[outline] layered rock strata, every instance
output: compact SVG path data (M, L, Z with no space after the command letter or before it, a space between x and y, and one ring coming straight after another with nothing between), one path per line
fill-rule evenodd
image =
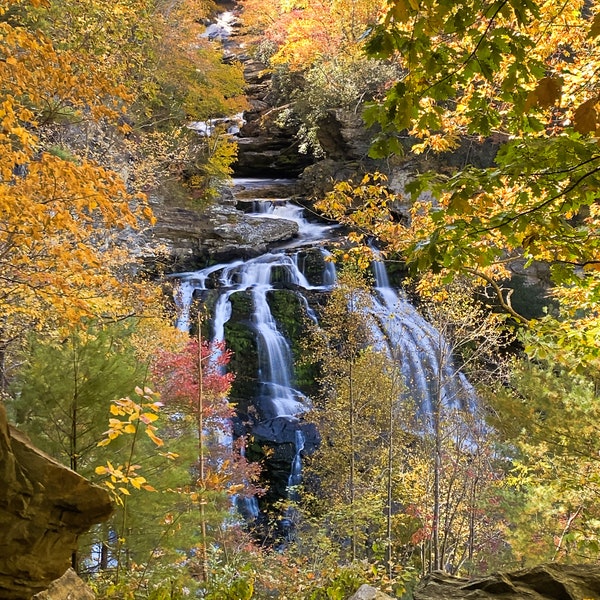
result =
M51 582L61 577L69 567L72 554L77 546L77 537L95 524L108 518L113 509L108 493L35 448L26 437L8 424L4 407L0 401L0 598L7 600L29 600L32 595L48 588Z
M600 598L600 566L591 564L569 565L551 563L527 569L495 574L479 579L471 580L450 576L440 572L433 573L422 582L414 595L414 600L579 600L590 600Z

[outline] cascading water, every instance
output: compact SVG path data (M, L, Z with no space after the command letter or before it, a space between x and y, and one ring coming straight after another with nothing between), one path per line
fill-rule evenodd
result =
M380 328L375 333L381 348L388 352L401 369L405 386L420 412L424 415L433 413L433 400L439 396L435 386L440 384L439 397L444 406L469 409L474 405L475 391L463 375L457 370L449 349L442 336L415 308L406 298L402 290L398 291L390 286L384 263L376 260L372 265L375 281L376 294L373 299L374 313Z
M294 500L301 480L303 454L315 447L319 437L300 419L310 403L295 381L293 351L280 315L274 312L275 295L283 292L287 295L282 302L291 306L293 296L297 310L296 319L306 316L317 323L317 315L310 304L315 295L327 293L336 283L335 264L324 259L328 254L323 242L330 237L335 227L307 222L301 207L291 204L280 192L289 181L277 181L277 193L268 197L262 189L274 183L253 179L237 180L237 187L244 187L244 198L237 198L263 219L283 219L296 223L298 237L259 257L213 265L199 271L175 275L177 282L175 300L179 315L177 327L189 331L191 323L190 310L195 296L211 307L211 336L214 341L231 341L227 338L239 333L240 323L252 336L252 343L245 337L234 350L237 356L236 383L244 378L258 383L237 392L238 412L243 425L236 433L272 443L271 450L277 445L288 447L280 463L287 465L287 475L280 487L270 482L271 488L277 491L272 500L279 500L286 494ZM463 376L456 370L440 335L407 300L402 292L390 287L384 263L375 261L373 267L376 283L373 298L373 312L377 326L373 332L381 348L400 366L407 393L423 415L431 414L436 402L464 408L474 403L475 393ZM190 123L189 127L205 137L221 130L234 136L244 123L242 114L233 117ZM235 23L234 13L226 12L207 28L204 37L226 45ZM242 498L238 503L239 511L246 520L257 520L261 513L257 498ZM293 535L295 517L294 508L289 508L281 520L281 531L285 536ZM251 408L240 406L240 400L250 400ZM321 258L309 265L309 256ZM319 277L315 276L315 263L320 267ZM247 372L240 378L239 366Z
M257 201L252 203L258 214L275 218L293 220L298 224L299 235L289 247L254 258L213 265L196 272L178 274L175 297L179 315L177 325L182 331L191 328L190 308L195 297L205 300L210 296L215 296L211 321L211 336L214 341L223 341L226 337L226 328L233 314L232 302L237 296L250 297L252 308L246 319L256 341L257 371L254 377L259 383L252 404L257 413L253 418L251 433L254 437L280 444L288 443L294 445L294 456L290 468L289 485L298 485L301 469L301 453L305 447L304 434L299 430L298 417L308 409L308 399L295 387L292 352L290 344L273 315L269 300L272 291L284 289L295 296L309 318L316 320L316 316L306 297L307 291L328 291L335 280L335 270L332 264L322 269L322 281L311 285L303 271L306 249L302 246L326 238L331 226L309 224L301 215L302 209L279 201ZM243 507L243 513L254 515L255 505ZM259 186L259 182L244 180L243 187ZM327 254L326 249L316 249L319 255Z
M215 265L194 273L180 274L176 294L179 311L178 327L183 330L188 329L190 324L189 309L194 296L202 296L210 290L209 276L220 273L217 284L219 296L216 302L212 322L214 340L222 341L225 337L225 326L231 317L232 311L230 299L233 294L247 292L251 295L254 309L250 321L257 337L259 371L257 376L261 386L261 414L264 420L282 416L295 416L307 409L306 400L292 385L293 360L289 344L286 338L279 330L268 303L268 293L276 289L272 282L273 273L276 269L287 286L300 290L321 289L325 286L311 286L303 273L299 270L297 256L290 256L282 252L265 254L257 258L226 264Z
M310 305L309 296L329 292L336 280L334 264L324 259L328 251L320 244L331 237L332 227L307 222L302 215L302 209L280 198L265 200L261 187L269 185L270 181L244 180L244 202L251 203L254 213L273 218L293 220L298 224L299 236L279 249L254 258L213 265L200 271L176 275L178 281L176 301L179 312L178 327L188 330L190 323L189 308L195 296L212 303L212 335L215 340L225 340L233 313L232 303L241 296L251 301L248 314L243 319L254 336L255 346L251 353L256 356L241 356L242 363L256 361L256 372L252 377L258 382L252 402L253 408L246 416L252 437L293 447L293 453L288 456L289 474L284 485L293 496L301 476L301 456L308 446L299 416L308 409L308 399L295 385L293 358L290 343L273 313L273 294L282 290L294 297L306 316L316 321L317 317ZM374 313L378 326L375 332L380 344L400 366L407 389L422 413L426 414L432 410L434 393L432 382L443 380L441 399L444 404L465 407L475 398L472 388L465 379L454 372L451 357L445 355L440 334L425 320L400 292L390 287L384 264L376 261L373 265L376 285L373 297ZM319 255L320 275L317 282L312 268L311 277L306 276L309 252ZM254 505L243 510L255 516L256 509ZM248 191L257 198L248 199Z

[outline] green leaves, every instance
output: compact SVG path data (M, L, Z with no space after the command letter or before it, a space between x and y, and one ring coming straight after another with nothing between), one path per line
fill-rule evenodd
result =
M396 52L399 45L399 37L401 34L395 29L388 29L382 26L377 26L370 34L365 44L365 49L368 54L374 58L383 59L389 58Z
M590 372L579 374L561 368L556 361L558 348L540 347L538 339L527 335L524 339L526 349L535 351L536 362L514 362L509 384L496 391L489 399L494 412L493 424L504 436L508 448L512 448L512 468L506 482L513 495L507 504L507 513L514 525L511 529L510 540L515 552L535 563L547 560L595 560L600 513L597 501L600 481L597 432L598 408L594 379Z

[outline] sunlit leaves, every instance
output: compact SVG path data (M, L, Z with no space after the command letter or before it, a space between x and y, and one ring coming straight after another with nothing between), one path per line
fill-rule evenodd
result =
M115 418L109 418L109 428L105 433L105 439L99 442L98 446L105 446L123 434L136 434L139 428L158 446L163 446L163 441L156 434L156 427L152 424L157 420L161 404L157 399L157 394L148 388L142 389L137 387L135 391L139 398L146 401L139 403L128 397L113 401L110 410L111 414L125 419Z
M266 3L253 0L244 0L243 20L253 30L257 30L276 45L276 50L272 60L273 64L285 64L293 70L302 70L310 68L314 63L321 63L346 55L356 55L359 51L359 41L384 8L385 2L370 2L363 0L338 0L328 3L290 3L286 1L273 0Z
M109 418L109 428L105 433L105 438L96 444L101 447L107 446L114 440L124 435L131 435L131 455L137 439L138 433L142 432L158 447L164 446L163 440L157 436L157 426L153 424L158 420L162 404L158 400L158 395L149 388L135 387L136 400L127 397L112 401L109 412L117 418ZM109 459L105 465L100 465L95 468L95 474L105 476L103 483L109 490L114 499L118 504L123 505L123 496L131 495L130 487L136 490L156 491L139 472L142 466L128 462L122 465L114 466ZM167 458L174 460L178 455L169 452Z
M386 177L378 172L364 177L360 183L356 185L349 181L341 182L335 185L334 189L315 205L317 209L340 222L352 227L354 231L350 237L350 241L354 244L366 243L369 235L375 235L380 240L400 243L403 238L404 228L394 217L392 210L395 197L385 185ZM369 252L354 254L359 259L358 264L365 268L372 256Z
M393 88L382 105L385 109L378 121L384 126L391 122L399 129L409 129L427 144L430 135L451 130L487 135L498 129L523 130L523 113L542 111L546 119L548 109L554 109L554 118L568 119L571 111L587 99L586 78L590 63L597 58L597 50L585 37L587 25L580 2L573 6L557 2L530 3L497 2L481 5L474 3L421 2L414 6L405 1L392 3L385 17L367 39L366 50L373 56L397 60L406 71L402 79L402 103L395 104ZM425 126L435 108L442 115L437 127ZM562 98L560 109L555 107Z
M126 260L124 250L115 243L118 229L134 226L152 216L142 199L132 196L118 175L72 152L60 153L46 151L45 127L50 123L66 117L74 121L90 117L113 122L115 126L128 96L124 87L101 72L80 53L49 38L39 29L36 14L26 2L22 4L21 25L6 21L0 23L0 74L3 84L0 106L2 129L0 136L0 210L3 224L0 234L0 276L4 282L0 305L5 333L10 338L12 329L29 325L41 327L50 319L73 323L88 315L113 315L131 312L132 306L119 291L116 269ZM47 8L45 4L35 3L41 11Z
M506 483L514 495L508 498L506 510L516 525L508 532L516 554L529 561L594 559L597 555L599 471L597 434L598 408L595 377L589 372L576 375L552 363L550 368L539 364L517 362L514 366L509 386L503 386L490 400L494 410L493 421L509 442L514 463ZM516 513L509 503L519 497L519 509ZM560 356L560 352L550 352L547 357Z

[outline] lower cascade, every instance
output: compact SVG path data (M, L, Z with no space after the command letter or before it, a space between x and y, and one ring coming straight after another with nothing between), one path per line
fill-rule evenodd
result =
M239 421L236 433L275 445L283 445L290 448L281 460L287 464L287 476L279 484L269 482L271 500L287 497L293 499L301 479L301 457L318 445L318 434L311 425L302 421L302 414L310 408L310 400L297 383L294 368L294 353L283 318L318 320L312 305L329 293L336 283L335 267L328 257L327 243L332 238L332 227L308 222L303 215L303 209L285 198L265 199L265 190L274 185L281 189L279 180L243 180L244 200L252 209L247 217L268 215L274 219L294 220L298 225L298 236L290 243L257 257L212 265L198 271L176 274L175 301L178 311L178 327L185 331L191 327L191 305L196 297L209 309L212 341L225 341L234 352L231 365L236 374L232 397L237 406ZM403 293L390 285L384 263L376 260L373 264L374 286L372 308L376 326L373 333L378 345L400 364L405 386L422 415L431 413L435 391L432 386L440 369L449 371L439 392L445 405L466 408L474 402L475 392L463 376L454 374L451 357L444 356L439 334L410 303ZM245 517L255 519L259 513L254 500L239 508ZM248 202L248 189L256 192L256 198Z

